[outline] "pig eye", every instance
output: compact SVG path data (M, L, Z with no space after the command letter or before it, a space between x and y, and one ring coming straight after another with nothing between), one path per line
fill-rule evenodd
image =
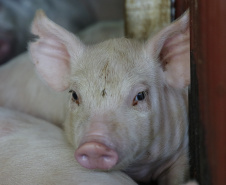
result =
M137 105L139 101L140 101L144 100L147 94L147 92L145 91L141 91L143 92L139 92L135 97L133 101L133 106Z
M71 90L68 92L72 94L72 101L79 105L79 99L75 91Z

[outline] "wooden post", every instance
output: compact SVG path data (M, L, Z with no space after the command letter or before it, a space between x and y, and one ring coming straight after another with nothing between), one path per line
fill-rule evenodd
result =
M170 0L125 0L125 33L126 37L131 38L142 39L146 39L170 23Z
M178 18L180 16L188 9L189 5L189 0L175 0L174 6L175 8L175 18Z
M191 0L190 10L191 8L191 58L192 74L191 99L190 104L194 109L190 108L190 124L194 133L193 133L196 138L195 141L196 158L193 159L192 176L196 177L201 185L207 185L211 184L216 185L226 185L226 0ZM209 168L210 175L207 173ZM205 149L207 153L206 156Z

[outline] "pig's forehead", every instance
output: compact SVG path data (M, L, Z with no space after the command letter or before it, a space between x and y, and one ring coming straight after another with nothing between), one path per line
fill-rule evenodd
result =
M103 42L99 44L87 47L85 51L81 57L76 61L74 66L72 69L72 74L75 75L81 73L89 73L89 75L94 75L98 74L101 75L107 72L109 77L115 74L123 76L134 71L136 72L147 69L147 63L145 60L145 54L144 47L143 43L136 41L124 38L114 39Z
M113 92L122 88L124 88L119 91L128 91L128 87L129 88L137 83L142 82L148 79L151 73L150 71L153 66L152 61L146 61L145 56L144 47L142 43L123 38L125 39L117 39L106 41L97 45L92 46L87 48L83 55L74 66L72 69L72 83L83 86L85 85L93 88L88 88L97 91L101 90L101 92L104 90Z
M142 56L142 51L143 45L139 42L123 38L119 39L114 39L103 42L102 43L87 47L81 60L82 63L86 68L91 65L95 69L97 70L102 67L106 65L106 63L110 63L109 64L108 68L112 70L118 70L117 67L119 67L125 69L123 70L131 68L129 69L135 68L138 61L136 60L140 60Z

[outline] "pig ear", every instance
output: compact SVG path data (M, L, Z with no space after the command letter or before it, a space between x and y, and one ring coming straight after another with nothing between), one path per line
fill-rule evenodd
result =
M155 60L159 61L163 71L164 79L165 77L165 82L174 87L179 88L187 87L190 83L190 44L189 21L189 10L183 16L173 23L164 29L157 35L151 39L147 41L146 49L149 56L154 58Z
M36 67L37 71L42 78L46 81L49 86L58 91L63 91L69 87L70 67L70 62L76 60L82 52L85 46L79 41L79 39L72 34L56 24L47 18L42 10L38 10L36 14L35 18L32 25L32 34L37 35L38 39L36 41L29 44L29 49L32 60Z

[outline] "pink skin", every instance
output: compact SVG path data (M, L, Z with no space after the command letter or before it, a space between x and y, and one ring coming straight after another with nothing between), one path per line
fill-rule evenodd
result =
M86 132L86 133L81 140L80 146L76 149L75 153L75 157L79 164L84 167L90 169L108 170L115 166L117 164L119 156L116 150L116 143L112 141L113 140L109 137L109 129L106 123L108 123L107 118L107 116L103 116L97 115L92 117L90 126L89 127Z
M118 154L112 149L108 147L104 144L97 142L87 142L83 144L76 150L75 155L76 160L80 163L80 165L86 168L90 169L94 169L107 170L115 166L118 160Z

